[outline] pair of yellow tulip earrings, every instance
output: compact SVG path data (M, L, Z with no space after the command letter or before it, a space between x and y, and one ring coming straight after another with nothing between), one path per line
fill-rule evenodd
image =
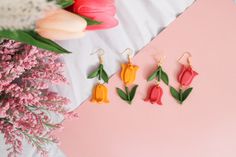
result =
M128 86L132 85L136 78L136 73L139 68L137 65L133 65L131 61L132 52L131 49L127 48L122 54L127 53L128 57L128 62L121 65L121 72L120 76L125 86L125 91L124 91L119 88L117 88L117 92L121 99L122 99L130 104L132 103L132 101L134 98L138 85L134 85L130 91ZM103 64L104 60L103 58L104 52L102 49L98 49L95 53L98 53L99 59L99 64L98 68L89 74L87 78L90 79L97 77L98 78L98 82L95 86L93 90L91 101L91 102L95 102L100 104L103 103L109 103L108 96L108 90L106 86L105 87L105 83L108 83L109 79L107 74L105 70Z

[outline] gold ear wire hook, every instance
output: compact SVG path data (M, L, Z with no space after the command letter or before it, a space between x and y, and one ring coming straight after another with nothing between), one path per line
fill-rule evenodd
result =
M130 63L131 62L132 54L133 54L131 49L129 48L128 48L124 50L121 54L127 53L128 57L128 62Z
M178 59L178 62L181 63L180 60L186 55L188 55L187 62L190 67L191 65L191 58L192 56L190 52L186 51L187 52L184 52L182 56Z
M103 57L105 53L103 49L101 48L97 49L94 53L89 54L91 55L98 54L100 64L103 64L104 60L104 58Z
M161 56L159 60L157 62L158 65L162 65L163 61L165 60L166 56Z
M157 63L157 65L161 65L165 59L167 57L164 55L162 56L157 58L157 56L153 54L154 55L152 55L154 59Z

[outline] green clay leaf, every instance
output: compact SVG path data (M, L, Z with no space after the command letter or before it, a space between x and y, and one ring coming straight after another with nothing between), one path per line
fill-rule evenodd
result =
M107 74L103 68L102 71L102 76L101 76L104 82L108 83L108 81L109 79Z
M87 78L89 79L97 77L99 74L100 69L99 68L89 74Z
M70 53L70 52L66 50L54 42L48 39L44 38L40 36L36 33L34 31L30 31L14 30L15 31L7 30L0 30L0 38L5 38L10 39L24 43L35 46L39 48L40 48L54 52L59 53Z
M62 7L60 8L65 8L71 6L73 3L74 5L74 0L56 0L56 3L60 6Z
M177 90L171 86L170 89L171 94L177 101L181 101L180 100L179 94Z
M150 81L154 79L157 75L157 70L155 71L149 76L147 81Z
M135 95L138 85L135 85L131 90L129 94L130 96L130 101L131 103Z
M189 88L183 92L182 97L182 102L186 100L186 99L189 95L191 92L193 88L191 87Z
M125 101L129 101L128 98L128 96L124 93L126 92L123 92L120 88L116 88L117 92L121 99L123 99Z
M161 80L167 85L169 85L169 79L167 74L162 70L161 73Z

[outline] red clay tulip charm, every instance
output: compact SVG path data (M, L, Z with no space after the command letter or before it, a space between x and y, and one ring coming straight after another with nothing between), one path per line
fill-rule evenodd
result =
M145 100L145 101L149 101L153 104L156 103L160 105L162 105L162 101L161 100L163 93L163 92L162 88L158 85L152 85L149 90L149 92L146 99Z
M145 100L146 101L148 101L152 103L152 104L156 103L157 104L162 105L162 101L161 100L163 93L163 91L160 85L162 80L166 85L169 85L169 79L167 74L162 67L161 64L163 58L161 58L158 62L156 70L147 78L147 81L151 81L155 79L156 79L157 82L158 83L153 85L149 88L147 96Z
M191 66L188 66L182 65L182 67L178 77L178 80L181 86L185 86L185 87L190 85L193 79L197 74L198 76L198 73L193 70Z
M172 96L181 104L184 102L191 92L193 88L191 87L189 87L192 82L194 77L199 74L195 71L194 71L191 65L191 59L190 61L191 54L189 52L185 52L179 60L182 59L187 53L188 57L187 60L188 64L186 65L182 64L181 70L177 78L177 79L180 84L180 88L179 86L178 92L174 87L170 86L170 91Z

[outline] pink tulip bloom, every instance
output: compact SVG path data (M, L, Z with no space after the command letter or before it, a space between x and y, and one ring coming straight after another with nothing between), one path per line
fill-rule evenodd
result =
M191 83L193 79L197 74L198 76L198 73L193 70L191 66L187 66L183 65L182 66L181 70L178 76L178 80L182 87L183 86L189 86Z
M114 0L75 0L75 2L73 6L72 7L73 12L74 12L82 16L84 16L100 22L102 22L102 23L97 25L93 25L87 26L86 30L97 30L110 28L115 26L118 25L118 21L114 18L114 16L116 12L115 4Z
M153 104L154 103L158 103L156 104L162 105L162 101L161 100L163 93L163 92L162 88L158 85L154 85L150 87L149 92L145 100L145 101L149 101Z
M79 38L83 36L84 36L84 32L87 25L86 21L81 17L80 16L64 10L63 9L59 9L57 10L52 12L42 19L38 20L36 23L36 32L42 36L49 39L54 40L63 40Z

